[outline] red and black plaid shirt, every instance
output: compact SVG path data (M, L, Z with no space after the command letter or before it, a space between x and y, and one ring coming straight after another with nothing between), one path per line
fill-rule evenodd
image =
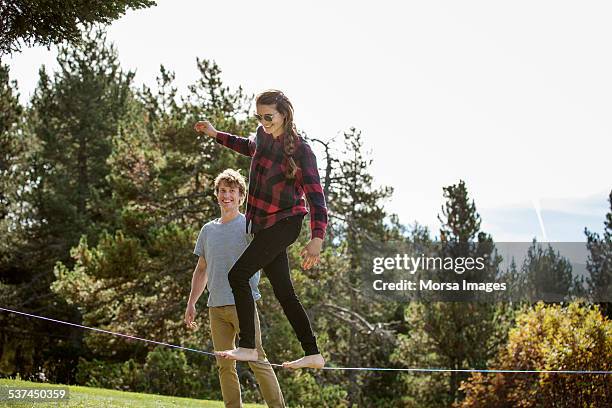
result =
M316 158L309 144L302 138L298 136L298 143L293 158L299 168L293 181L285 178L285 171L288 165L283 149L283 134L276 139L271 135L266 133L260 125L255 135L249 138L244 138L221 132L217 133L216 141L221 144L243 155L252 157L250 170L246 214L247 233L251 223L251 233L270 227L280 220L293 215L304 214L308 213L304 199L304 194L309 204L310 216L311 236L323 239L325 234L328 219L327 214L327 209L318 171Z

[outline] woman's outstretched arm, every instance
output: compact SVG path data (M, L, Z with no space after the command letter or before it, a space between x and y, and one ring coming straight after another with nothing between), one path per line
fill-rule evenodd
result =
M215 138L217 142L243 155L250 157L254 155L256 146L255 137L249 138L245 138L229 134L230 133L220 132L215 129L209 121L205 120L199 121L194 125L194 130L198 133L202 133Z

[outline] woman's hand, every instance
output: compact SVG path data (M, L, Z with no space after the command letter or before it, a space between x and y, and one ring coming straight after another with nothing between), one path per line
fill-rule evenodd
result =
M309 269L318 263L320 259L320 252L322 247L323 241L321 238L316 237L311 239L301 252L300 255L304 258L301 266L305 269Z
M209 136L210 137L216 137L217 135L217 131L213 126L208 120L201 120L203 121L198 121L194 126L194 130L198 133L203 133Z
M188 329L193 329L197 328L197 323L193 320L195 319L196 311L195 306L191 304L188 304L185 313L184 320L186 325Z

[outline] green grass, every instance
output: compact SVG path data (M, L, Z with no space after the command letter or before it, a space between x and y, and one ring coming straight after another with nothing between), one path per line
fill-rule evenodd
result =
M30 406L37 408L48 407L134 407L140 408L155 407L155 408L166 407L224 408L223 402L164 396L151 394L147 394L78 386L68 386L69 390L69 400L65 402L25 403L20 402L7 405L7 401L0 401L0 406L13 406L17 407ZM64 385L49 384L10 379L0 379L0 388L27 388L38 387L53 388ZM262 407L264 405L252 404L244 404L245 407L253 408Z

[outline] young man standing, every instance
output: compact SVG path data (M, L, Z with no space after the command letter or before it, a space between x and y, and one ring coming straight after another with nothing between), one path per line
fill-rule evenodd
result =
M246 184L243 176L235 170L227 169L216 177L214 184L214 189L221 212L221 217L207 223L201 230L193 254L200 256L193 275L190 294L185 314L185 322L188 328L196 328L194 320L196 313L195 304L207 286L209 293L208 303L211 331L214 349L219 350L233 349L235 345L235 338L239 331L239 324L233 295L228 279L228 273L249 243L249 236L245 233L246 217L238 210L246 196ZM265 401L269 407L285 407L284 400L274 371L267 359L262 346L260 327L257 309L255 309L254 319L256 331L256 346L259 360L248 362L255 375ZM219 369L219 376L225 407L242 407L240 388L235 361L216 356ZM257 288L261 272L257 272L249 281L254 299L259 300L261 296Z

